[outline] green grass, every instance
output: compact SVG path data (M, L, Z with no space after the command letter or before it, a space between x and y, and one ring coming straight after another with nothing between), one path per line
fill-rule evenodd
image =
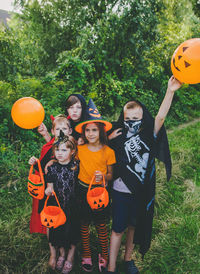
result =
M199 273L200 269L200 208L200 202L199 198L200 192L200 169L199 165L200 161L200 122L182 129L176 129L169 134L169 141L173 164L172 178L170 182L166 182L163 165L159 163L157 167L157 187L156 204L154 222L153 236L151 248L145 257L144 261L138 264L142 273Z
M200 181L200 123L199 122L181 129L177 128L172 132L169 133L169 141L173 164L173 174L170 182L166 182L165 170L162 163L157 163L157 184L155 214L153 226L153 234L151 247L143 261L136 248L133 257L141 273L200 273ZM20 176L14 179L4 175L1 183L0 196L0 260L0 273L55 273L48 268L48 262L49 252L47 240L45 235L29 234L29 223L31 208L31 199L28 194L26 188L28 172L28 164L27 166L27 173L19 172ZM96 238L96 233L92 229L92 246L94 262L97 261L97 255L99 251ZM80 265L80 247L79 245L74 269L71 273L81 274ZM122 263L124 246L122 246L120 252L118 260L118 266L120 274L124 273ZM17 168L21 169L22 163L16 163ZM94 273L98 273L96 263ZM9 178L8 181L4 179Z

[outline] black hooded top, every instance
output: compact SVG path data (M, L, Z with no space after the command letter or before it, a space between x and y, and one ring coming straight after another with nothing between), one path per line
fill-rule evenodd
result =
M138 103L143 108L143 115L141 129L134 137L126 138L126 130L124 124L124 113L122 111L117 122L113 123L113 129L122 128L122 134L111 140L110 145L115 151L117 163L114 168L114 179L121 177L123 181L131 192L139 197L140 203L137 222L135 230L134 243L139 244L141 253L143 257L150 247L152 230L153 215L154 211L155 189L155 181L156 177L155 170L155 157L164 162L167 176L167 180L169 180L171 176L171 160L167 136L164 124L159 132L157 137L154 136L154 119L150 113L142 103L134 99L127 102L134 101ZM143 173L143 179L139 178L133 170L137 163L137 162L134 158L127 160L127 149L134 152L134 147L139 144L141 150L141 155L133 154L141 158L144 154L148 155L147 165L143 168L140 167ZM130 153L130 158L132 157Z
M73 96L77 97L80 101L82 108L82 112L80 120L77 122L75 122L71 119L69 119L72 129L72 135L77 141L80 136L81 138L81 134L80 134L77 132L75 130L76 125L85 120L85 118L87 106L85 99L81 94L71 94L66 100L66 102L69 98L69 97ZM65 113L68 117L69 115L67 109L66 109Z

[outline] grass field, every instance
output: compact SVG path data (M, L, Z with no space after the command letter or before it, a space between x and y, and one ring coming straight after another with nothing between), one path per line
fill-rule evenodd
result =
M169 133L169 140L173 164L173 174L170 182L166 182L165 171L162 163L157 163L157 184L155 214L153 226L153 235L151 248L142 262L137 246L133 256L141 273L200 273L200 175L200 121L183 128L177 128ZM2 182L0 192L1 197L0 202L0 273L55 273L48 268L48 263L49 251L47 241L45 235L29 234L29 221L31 209L31 199L27 193L26 185L28 170L26 175L13 181L9 179L9 173L6 181ZM93 253L94 262L97 261L98 248L95 231L92 229L92 237L91 241ZM80 266L80 248L78 248L74 269L71 273L81 273ZM123 245L118 260L118 265L119 273L123 274ZM96 265L94 273L98 273Z

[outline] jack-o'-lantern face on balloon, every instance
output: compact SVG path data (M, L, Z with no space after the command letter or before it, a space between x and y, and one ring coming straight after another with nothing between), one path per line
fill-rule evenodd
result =
M186 41L179 46L175 51L172 57L171 62L171 66L172 72L175 78L179 80L181 82L191 84L195 84L200 82L200 38L195 38Z

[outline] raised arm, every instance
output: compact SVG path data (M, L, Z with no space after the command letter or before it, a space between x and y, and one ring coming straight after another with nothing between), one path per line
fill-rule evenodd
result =
M46 142L49 142L51 139L51 137L44 123L42 123L38 128L38 133L40 133L42 135Z
M171 106L172 101L174 96L175 91L179 89L180 88L182 84L173 76L172 75L168 82L168 85L166 93L164 98L162 102L158 112L155 118L154 131L155 134L157 135L164 122L165 119Z

